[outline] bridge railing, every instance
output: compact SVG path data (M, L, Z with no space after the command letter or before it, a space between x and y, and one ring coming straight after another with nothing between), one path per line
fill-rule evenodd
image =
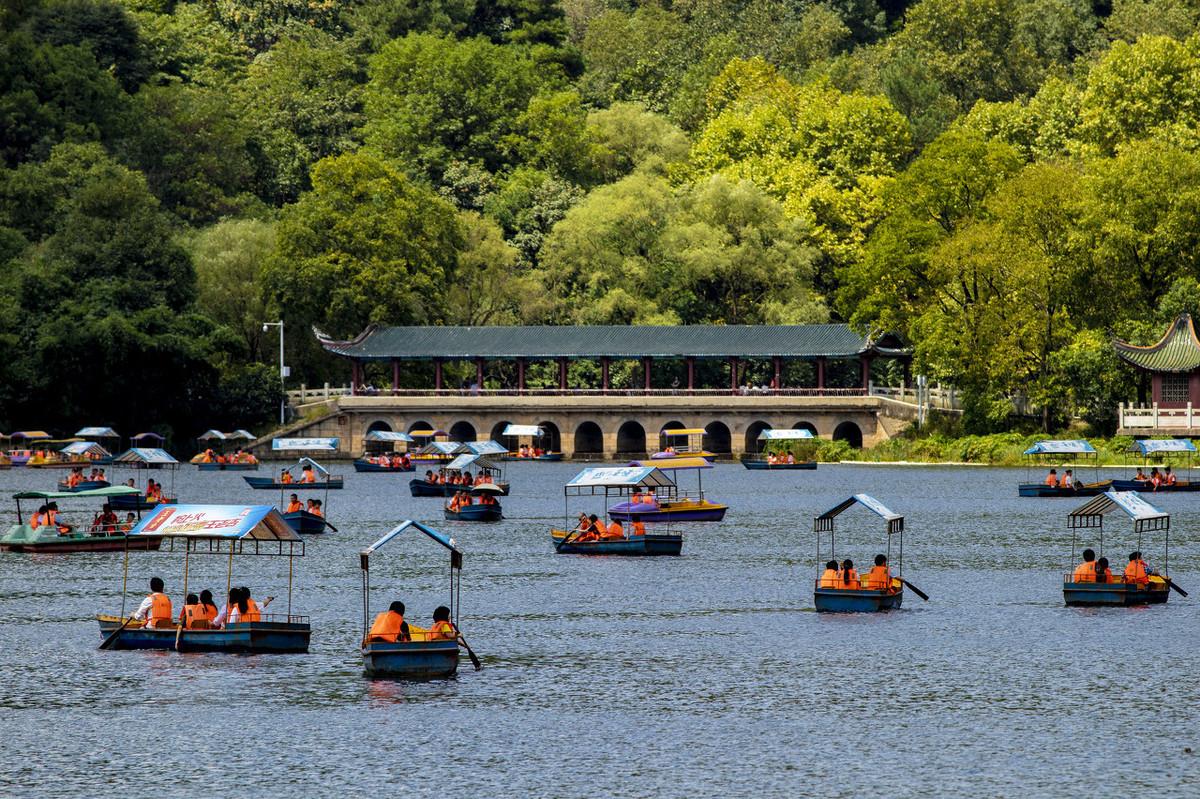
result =
M1194 409L1190 402L1183 408L1163 409L1156 402L1149 405L1138 405L1121 403L1119 407L1119 429L1176 429L1181 431L1192 430L1200 426L1200 409Z
M791 388L773 389L760 387L708 389L662 388L643 389L623 388L598 389L592 388L528 388L521 390L514 388L492 389L395 389L370 386L361 387L353 393L348 386L326 387L318 389L303 388L286 392L291 404L304 404L353 394L358 396L437 397L487 396L504 397L527 396L662 396L769 396L852 397L868 395L868 390L861 388Z
M903 387L879 386L872 383L869 389L870 396L878 396L918 406L924 400L926 407L947 410L956 410L960 408L956 391L952 388L946 388L939 386L928 386L921 390L915 386Z

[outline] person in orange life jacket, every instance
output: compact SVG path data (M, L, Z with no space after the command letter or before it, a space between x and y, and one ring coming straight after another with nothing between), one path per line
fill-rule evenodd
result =
M1165 467L1164 476L1164 481L1166 485L1173 486L1177 484L1177 480L1176 476L1172 471L1169 465Z
M177 622L182 624L185 628L189 627L189 620L194 616L199 604L199 599L196 594L190 593L186 595L184 607L182 607L178 616Z
M293 478L290 472L286 469L281 470L280 483L283 484L289 484L293 483Z
M864 588L871 590L885 590L891 588L891 577L887 562L886 556L882 554L877 554L874 559L874 565L868 574L865 581Z
M96 531L105 534L114 534L118 532L119 519L113 511L109 503L104 503L101 513L96 516L94 526Z
M643 536L646 534L645 525L641 520L633 520L631 527L631 536Z
M128 512L125 521L120 526L119 531L123 534L128 534L136 524L135 514L132 512Z
M171 600L164 592L164 584L162 579L156 576L150 579L150 593L142 602L133 615L134 620L145 620L147 628L172 626L172 611Z
M1129 562L1124 571L1125 581L1131 583L1141 586L1146 586L1149 582L1149 575L1154 573L1148 569L1147 563L1142 559L1140 551L1133 551L1129 557Z
M1109 562L1107 558L1101 557L1096 561L1095 574L1095 581L1099 583L1104 583L1113 582L1113 577L1111 569L1109 567Z
M619 521L614 519L605 531L601 534L601 538L608 539L624 539L625 537L623 528Z
M450 619L450 611L448 607L444 606L438 606L433 613L433 624L430 629L430 634L429 636L431 640L455 640L457 637L457 631Z
M321 500L313 499L309 499L308 504L307 511L315 516L323 518L322 504Z
M841 577L839 587L846 589L851 589L856 590L861 588L861 584L857 573L850 558L842 562Z
M376 616L368 633L367 642L400 642L411 641L411 634L408 626L403 616L406 607L399 601L394 601L389 605L389 610L381 613Z
M302 470L301 483L315 483L316 479L315 472L311 464L305 464Z
M1143 469L1139 466L1133 480L1140 482L1148 482L1149 478L1145 475Z
M1067 469L1063 475L1060 483L1060 487L1068 489L1076 489L1077 485L1073 476L1073 470Z
M1043 483L1049 487L1058 487L1058 478L1056 469L1051 468Z
M38 509L30 518L28 524L31 529L36 530L41 527L49 525L48 505L42 504Z
M590 529L596 538L604 538L607 532L607 528L603 522L599 519L597 515L593 514L589 516Z
M579 515L578 523L575 529L579 533L571 539L578 542L584 542L597 540L598 536L595 531L593 524L594 516L590 518L586 514L581 512Z
M1095 553L1091 548L1087 548L1082 552L1083 562L1075 567L1072 577L1073 582L1096 582L1096 572Z
M826 563L826 567L819 580L818 587L834 589L840 587L840 578L838 562L835 560L831 560Z
M289 503L286 512L291 513L297 512L303 510L303 505L299 499L297 494L294 493L289 496Z
M192 617L188 622L188 629L207 629L212 627L213 622L217 617L219 612L214 603L211 591L205 589L200 593L198 602L195 606Z
M260 606L251 596L251 590L244 586L237 589L238 597L235 603L229 608L228 623L249 622L256 622L261 621L261 611L266 609L275 597L268 597Z
M58 516L59 511L56 502L51 502L46 506L47 510L48 524L56 528L60 535L67 535L73 530L72 526L64 522L59 521Z

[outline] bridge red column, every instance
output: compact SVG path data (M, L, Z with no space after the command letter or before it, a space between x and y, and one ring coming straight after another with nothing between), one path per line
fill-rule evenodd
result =
M476 358L476 384L479 390L483 390L483 383L484 361L482 358Z
M781 371L781 359L778 355L773 358L774 374L774 386L776 391L782 388Z
M739 359L733 356L730 360L731 389L735 394L738 389L738 371Z
M695 366L695 357L689 357L686 359L687 367L687 387L690 392L694 390Z
M559 358L559 389L565 391L567 387L567 358Z
M358 389L360 382L361 369L360 364L356 361L351 361L351 395L357 395Z
M817 369L817 389L822 391L825 387L826 375L826 360L823 356L816 359Z
M440 359L434 359L435 369L435 390L441 391L443 387L443 365Z
M600 359L601 364L602 378L602 391L606 393L610 387L610 360L607 356Z
M861 387L864 391L868 389L870 378L870 369L871 359L865 355L860 358L861 380Z
M392 360L392 390L393 394L397 394L399 387L400 368L398 360Z
M648 392L651 388L651 370L652 358L648 357L643 357L643 363L644 389Z
M518 376L518 394L523 394L525 390L525 373L526 363L524 358L517 358Z

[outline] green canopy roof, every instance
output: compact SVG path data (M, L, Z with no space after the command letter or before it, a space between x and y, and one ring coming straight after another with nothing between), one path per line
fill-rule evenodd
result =
M72 492L68 491L25 491L14 495L13 499L45 499L107 497L127 495L140 495L140 489L129 486L109 486L109 487Z
M1190 315L1184 314L1177 318L1159 341L1149 346L1132 345L1120 340L1114 340L1113 345L1118 356L1128 363L1143 370L1155 372L1190 372L1200 368L1200 341L1197 337Z
M337 341L313 328L320 343L329 352L356 360L505 359L521 358L536 359L613 357L622 358L659 357L742 358L852 358L868 353L895 355L903 354L898 340L889 334L877 338L856 333L847 324L812 324L806 325L592 326L370 327L349 341Z

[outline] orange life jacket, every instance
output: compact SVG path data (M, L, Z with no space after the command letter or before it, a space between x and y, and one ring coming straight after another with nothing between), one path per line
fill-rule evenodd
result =
M1130 582L1140 584L1144 584L1148 583L1148 578L1145 560L1140 560L1130 561L1126 567L1124 573L1126 582Z
M1074 570L1072 577L1074 582L1096 582L1096 567L1094 561L1085 561L1077 566Z
M315 473L311 470L305 470L302 476L302 483L312 483L316 482Z
M872 590L880 590L889 588L891 584L890 569L885 565L881 566L873 566L866 578L865 588Z
M454 640L457 636L455 629L449 622L439 620L434 622L430 629L429 634L430 639L435 640Z
M320 508L314 506L307 509L309 513L320 518L323 518L323 514Z
M283 484L291 484L293 481L292 475L287 472L282 473L280 482Z
M298 501L290 502L286 512L289 513L297 512L303 510L303 506L301 502L297 500Z
M608 538L624 538L624 531L622 526L619 522L614 520L608 527L603 537Z
M841 581L839 587L845 589L860 589L861 585L857 571L852 568L841 573Z
M172 616L172 607L170 598L166 594L159 592L154 592L150 596L152 603L147 616L146 627L155 627L160 619L170 623Z
M35 513L30 517L29 524L31 529L36 530L42 526L48 525L48 520L45 514Z
M237 622L257 622L261 621L261 614L258 604L252 599L247 599L247 611L241 612L239 607Z
M368 641L395 642L408 639L403 632L405 623L402 615L389 610L377 615L368 634Z
M645 536L645 524L639 520L632 523L632 535L637 536Z
M840 573L836 570L826 568L823 572L818 583L820 588L839 588Z
M1048 474L1044 482L1046 486L1053 487L1057 487L1058 483L1055 475L1050 475Z

